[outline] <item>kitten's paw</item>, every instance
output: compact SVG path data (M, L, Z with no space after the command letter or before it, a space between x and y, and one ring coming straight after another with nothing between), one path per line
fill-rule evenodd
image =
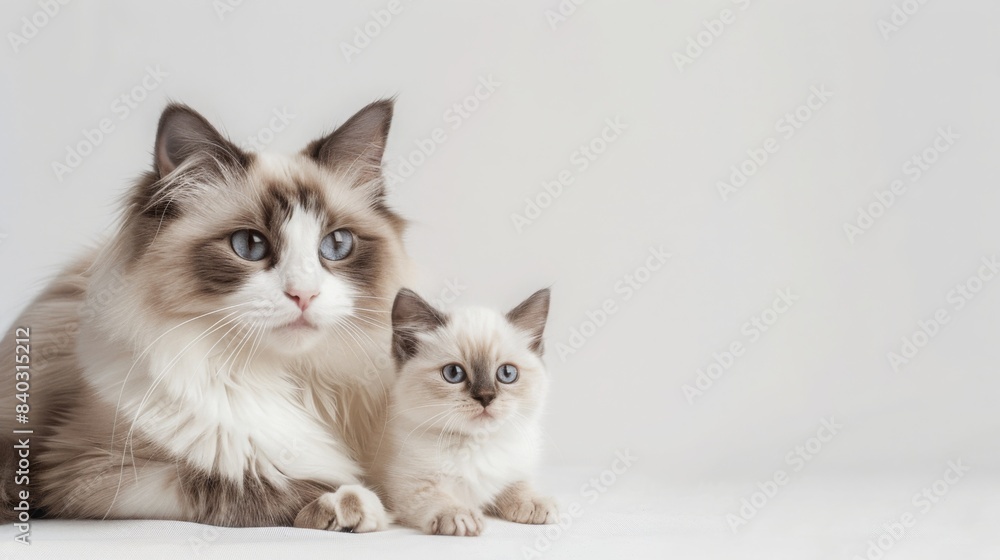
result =
M294 523L294 527L357 533L363 533L383 530L389 525L389 517L377 495L370 490L359 485L345 485L332 492L325 493L305 507L296 517Z
M547 497L536 497L526 498L519 502L508 504L497 512L501 518L513 522L525 524L548 524L555 523L558 518L558 508L554 499Z
M485 521L481 511L458 506L439 511L425 528L425 532L429 534L456 536L476 536L480 535L485 526Z

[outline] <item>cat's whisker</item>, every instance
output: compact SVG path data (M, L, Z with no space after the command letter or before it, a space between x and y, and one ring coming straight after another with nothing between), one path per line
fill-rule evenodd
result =
M229 327L209 349L198 363L199 365L207 360L217 346L224 340L228 340L232 343L232 339L228 335L241 326L240 320L248 314L246 314L233 321L228 322L225 326ZM229 343L223 350L223 353L229 349Z
M387 314L391 311L390 310L384 309L373 309L358 307L354 307L355 310L381 314Z
M253 302L243 302L243 303L227 306L217 310L206 313L184 321L164 332L150 343L144 351L137 356L132 365L124 377L116 404L114 416L114 422L112 426L111 443L113 450L115 432L117 425L117 420L125 388L131 374L141 359L164 337L175 330L185 325L213 314L250 304Z
M378 380L382 390L384 403L388 397L388 393L379 373L378 367L370 357L365 350L358 339L351 335L353 339L365 356L372 368L375 376ZM373 461L376 460L380 452L382 442L385 434L387 422L383 424L380 434L379 441L373 455ZM334 329L338 336L352 353L360 360L360 358L348 341L344 337L339 329ZM350 323L340 320L335 326L351 327ZM349 330L344 331L351 334Z
M226 320L225 317L218 321L185 346L167 365L156 377L151 385L147 390L137 407L123 445L119 479L115 495L112 499L104 518L109 514L115 503L120 492L124 477L126 452L130 456L136 482L138 484L138 475L134 453L134 445L133 436L136 424L148 399L184 353L193 345L218 329L213 327ZM236 323L250 313L244 313L224 324ZM238 312L234 312L226 316L230 317ZM112 447L114 441L112 438Z
M191 344L220 329L239 320L242 317L246 315L246 312L235 319L230 320L234 315L238 315L241 311L237 310L231 312L221 319L217 321L197 337ZM118 412L117 408L112 429L111 444L111 450L114 451L114 436L118 421ZM123 452L127 450L130 437L129 435L123 444ZM178 357L189 347L185 347L178 355ZM167 366L172 367L173 359ZM142 404L140 404L138 410L141 410ZM143 400L145 402L145 395ZM131 428L129 433L131 435Z
M254 339L251 345L240 376L246 375L247 370L256 353L259 349L266 329L263 321L257 321L254 326L255 331Z
M218 377L225 370L227 377L232 377L232 373L231 368L236 362L237 357L244 347L248 339L252 332L252 325L244 325L240 330L236 336L241 338L240 340L222 363L215 371L215 377ZM246 332L242 331L246 328Z
M226 345L219 354L221 356L227 356L227 358L222 361L223 366L229 359L229 358L236 350L235 346L238 346L239 343L243 334L243 329L250 327L246 323L240 322L235 325L238 329L235 335L229 336L230 331L226 333L225 337L227 341ZM212 376L217 378L221 368L214 368L215 374Z
M380 329L391 329L391 325L368 318L363 317L359 316L355 316L351 318L361 321L371 326L376 327Z
M379 344L373 340L370 335L358 326L347 321L343 324L350 330L366 338L373 348L380 348ZM364 351L373 368L377 369L377 367L362 346L362 351ZM383 384L383 395L388 394ZM381 382L381 378L379 378L380 384Z
M383 382L378 367L374 362L360 343L352 334L351 336L358 342L359 348L365 355L373 369L374 374L382 390L383 402L388 402L388 391ZM352 330L355 330L366 337L373 346L379 346L365 332L348 321L341 323L347 328L346 332L350 335ZM374 453L373 457L377 457L380 451L382 442L384 438L386 429L388 422L386 421L383 425L379 436L379 440Z

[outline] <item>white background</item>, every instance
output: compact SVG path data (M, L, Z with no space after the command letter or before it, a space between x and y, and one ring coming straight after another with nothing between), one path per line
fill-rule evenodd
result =
M905 472L930 481L960 457L981 477L1000 467L998 392L1000 278L991 281L960 311L946 300L951 289L975 275L982 259L1000 252L998 127L1000 115L999 5L988 0L930 1L886 39L878 27L894 10L890 0L730 2L587 1L554 29L545 16L558 2L402 2L402 10L350 61L342 49L385 3L247 2L221 17L211 2L72 2L15 53L8 43L0 51L0 190L1 323L9 325L50 276L113 223L119 199L133 178L149 167L156 120L167 99L189 103L239 142L267 126L274 109L296 115L268 149L294 152L377 97L399 95L385 166L392 170L438 127L448 136L409 178L392 188L391 204L413 221L406 246L425 274L424 293L433 298L454 278L463 288L457 302L510 306L543 285L554 288L547 357L555 383L546 424L551 465L609 465L617 450L631 450L642 468L667 480L765 479L831 415L844 428L808 465L809 473ZM80 166L58 181L51 166L105 117L116 127ZM723 200L716 185L771 136L781 146L738 192ZM898 372L886 357L941 307L951 320ZM565 168L575 180L520 233L510 218ZM853 244L843 230L897 178L908 188ZM747 351L692 404L682 391L735 340ZM959 138L916 183L902 166L949 126ZM628 129L582 172L570 157L601 132L607 119L619 119ZM753 343L741 328L770 306L777 290L789 289L799 300ZM619 309L565 360L555 349L610 297ZM628 301L614 287L660 246L673 255ZM736 17L691 63L679 68L674 57L725 8ZM814 86L834 93L790 139L776 129L778 120L807 101ZM149 66L168 75L126 118L112 109L116 98L139 86ZM455 130L446 112L490 77L501 85ZM17 32L39 6L20 0L3 3L0 32Z

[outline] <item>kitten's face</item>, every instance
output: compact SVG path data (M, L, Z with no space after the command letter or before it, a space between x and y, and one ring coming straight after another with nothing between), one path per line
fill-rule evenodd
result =
M401 245L402 221L384 205L381 178L377 168L382 154L364 154L388 129L386 113L364 116L364 110L337 131L296 156L239 153L228 142L220 154L217 145L225 140L200 127L196 119L184 113L173 131L161 121L161 139L157 151L160 180L135 196L146 210L131 215L135 227L134 274L139 278L156 313L173 318L195 318L213 333L224 334L283 353L297 353L332 335L360 341L371 331L387 327L389 295L396 289L400 265L404 258ZM199 133L211 138L201 139L185 153L183 144ZM324 143L335 144L324 155Z
M506 426L513 430L535 419L540 411L548 388L548 380L541 358L541 338L548 306L548 290L540 292L506 316L487 309L463 308L446 315L432 308L412 292L404 290L397 298L393 312L394 350L399 368L399 377L393 393L393 412L424 428L434 427L467 434L500 429ZM523 316L514 314L523 307Z

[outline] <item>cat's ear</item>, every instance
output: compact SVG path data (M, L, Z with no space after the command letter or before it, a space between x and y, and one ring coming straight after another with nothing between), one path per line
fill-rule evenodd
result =
M548 315L550 300L550 290L546 288L536 292L505 315L507 320L516 327L528 333L531 337L531 349L540 355L544 352L543 335Z
M394 100L390 99L383 99L370 104L359 111L332 133L309 144L305 151L307 155L322 165L334 171L343 172L351 179L355 186L375 186L377 196L382 194L382 171L381 166L393 115Z
M399 363L403 363L414 356L417 351L417 337L418 333L430 331L444 325L447 320L444 315L411 290L403 288L398 293L393 304L391 315L393 332L392 341L393 354Z
M169 174L191 158L199 158L199 163L215 169L226 168L246 168L249 163L249 156L234 145L220 133L201 115L186 105L178 104L169 104L160 117L154 151L154 166L157 174L161 178Z

